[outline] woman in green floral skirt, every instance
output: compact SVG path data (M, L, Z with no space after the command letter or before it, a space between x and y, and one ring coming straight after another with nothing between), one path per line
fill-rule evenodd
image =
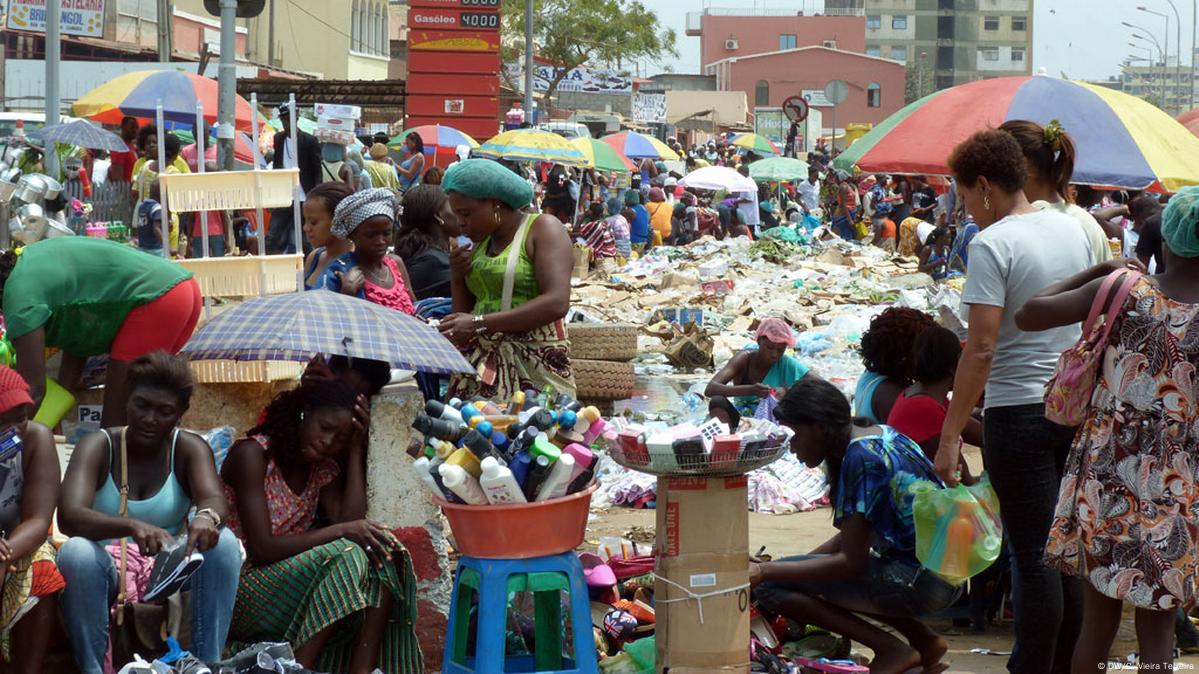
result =
M232 448L221 472L233 513L229 525L245 543L249 559L243 571L230 636L240 642L288 640L295 647L296 657L305 667L321 671L367 674L377 667L387 674L423 672L422 656L415 635L415 579L409 554L385 527L365 519L365 449L369 415L366 401L341 380L322 380L279 395L266 409L262 422Z

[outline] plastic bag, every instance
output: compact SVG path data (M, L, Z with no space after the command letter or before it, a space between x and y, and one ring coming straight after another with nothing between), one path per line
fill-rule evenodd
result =
M916 555L921 564L952 583L959 583L982 572L994 562L1001 552L1003 531L999 516L999 501L985 474L978 483L970 487L961 485L951 488L941 488L928 481L917 482L912 488L915 493L913 508L916 536Z
M772 421L774 420L774 409L778 406L779 402L773 393L761 398L756 408L753 418L758 419L762 419Z

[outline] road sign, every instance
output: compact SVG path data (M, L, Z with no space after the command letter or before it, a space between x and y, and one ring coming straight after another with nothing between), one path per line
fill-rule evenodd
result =
M784 113L789 121L798 122L805 120L809 113L809 103L800 96L792 96L785 100L782 107Z
M826 99L834 106L838 105L846 100L849 92L847 83L842 80L832 80L825 85L824 92Z

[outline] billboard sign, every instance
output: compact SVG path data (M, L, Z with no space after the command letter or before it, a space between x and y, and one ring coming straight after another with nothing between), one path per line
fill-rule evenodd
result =
M103 37L105 6L105 0L61 0L61 34L100 38ZM17 30L44 33L46 28L46 0L7 0L7 28Z
M434 30L409 30L409 51L473 52L480 53L498 53L500 46L499 32L483 31L474 32Z

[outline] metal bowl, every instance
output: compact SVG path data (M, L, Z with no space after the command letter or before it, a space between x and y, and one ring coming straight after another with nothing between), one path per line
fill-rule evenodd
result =
M46 184L46 191L43 198L48 201L55 199L62 193L63 187L61 183L47 175L39 174L39 176Z
M16 183L0 180L0 202L8 202L17 188L17 184Z
M48 227L45 235L47 239L65 236L74 236L76 233L65 224L59 220L52 218L48 220Z
M43 207L37 204L27 204L17 209L16 214L23 228L34 236L34 241L39 240L45 236L49 225L47 216Z
M9 223L9 232L11 240L27 245L37 242L41 237L35 232L25 227L22 223L20 217L13 217Z
M0 182L6 182L11 183L15 186L22 174L21 169L14 167L10 167L0 173Z
M45 177L37 174L29 174L21 177L14 195L18 199L27 203L32 203L37 202L44 198L48 187Z

